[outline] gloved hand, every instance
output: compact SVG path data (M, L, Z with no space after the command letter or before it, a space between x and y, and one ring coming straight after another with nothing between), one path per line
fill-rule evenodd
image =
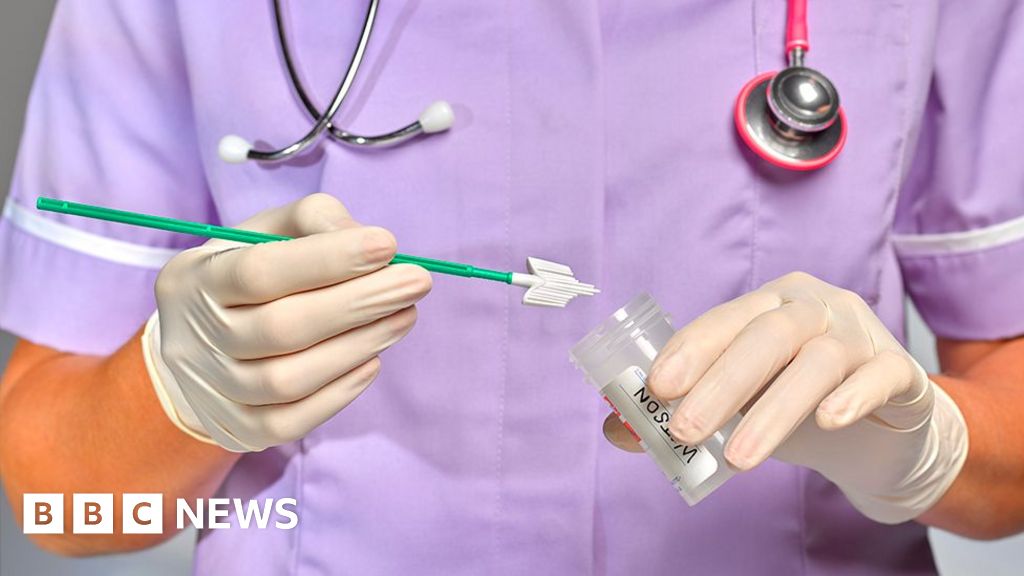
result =
M746 413L726 445L725 454L732 466L747 471L771 456L818 471L836 484L862 513L879 522L896 523L916 518L940 499L959 472L968 452L968 436L965 422L954 401L933 382L860 297L803 273L792 273L771 282L757 290L710 310L676 333L656 358L648 381L652 392L667 401L683 397L670 422L670 430L681 442L701 443L740 410Z
M242 224L243 229L295 236L296 240L245 246L217 239L173 257L165 266L156 281L157 312L151 318L143 334L143 349L150 376L167 414L185 433L233 451L256 451L300 438L344 408L370 384L380 370L377 355L407 334L416 320L414 304L431 290L431 275L415 265L387 265L397 250L393 236L384 229L358 225L337 199L319 193L285 206L263 212Z

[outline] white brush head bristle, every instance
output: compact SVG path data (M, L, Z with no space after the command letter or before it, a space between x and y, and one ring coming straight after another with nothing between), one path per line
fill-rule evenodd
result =
M529 287L523 296L522 302L528 305L558 307L564 307L572 300L578 296L591 296L600 292L594 285L579 282L574 276L570 267L554 262L533 257L529 257L527 261L528 270L532 277Z

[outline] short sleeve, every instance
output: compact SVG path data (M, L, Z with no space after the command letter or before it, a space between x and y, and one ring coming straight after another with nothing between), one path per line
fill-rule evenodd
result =
M124 343L154 309L153 284L158 270L169 257L198 241L164 232L36 211L35 198L43 196L209 222L214 213L198 153L186 70L173 2L95 1L62 1L56 9L27 106L25 124L11 186L0 223L0 327L33 342L77 353L106 354Z
M1020 106L1024 98L1024 4L1016 0L959 0L942 3L934 43L934 70L915 153L897 208L893 241L907 290L926 321L937 335L957 339L994 339L1024 335L1024 115Z

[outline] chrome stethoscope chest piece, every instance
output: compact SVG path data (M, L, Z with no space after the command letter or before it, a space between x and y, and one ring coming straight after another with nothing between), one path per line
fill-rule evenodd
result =
M785 92L794 86L787 87L784 82L773 82L779 75L802 71L817 72L804 68L789 68L779 73L765 73L748 82L737 99L735 115L737 129L747 145L762 158L776 166L796 170L812 170L825 166L836 157L844 145L846 136L846 120L834 91L816 94L806 88L803 95L792 98ZM774 99L769 96L774 91L784 93Z
M834 85L822 74L815 70L801 66L793 66L785 69L772 77L767 88L767 102L773 116L778 119L783 127L801 132L819 132L828 128L837 119L839 108L839 97Z

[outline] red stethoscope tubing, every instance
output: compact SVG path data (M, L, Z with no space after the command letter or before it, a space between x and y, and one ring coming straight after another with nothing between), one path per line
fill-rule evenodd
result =
M805 52L809 50L807 15L807 0L789 0L788 4L786 30L786 41L785 48L787 55L795 48L802 48Z

